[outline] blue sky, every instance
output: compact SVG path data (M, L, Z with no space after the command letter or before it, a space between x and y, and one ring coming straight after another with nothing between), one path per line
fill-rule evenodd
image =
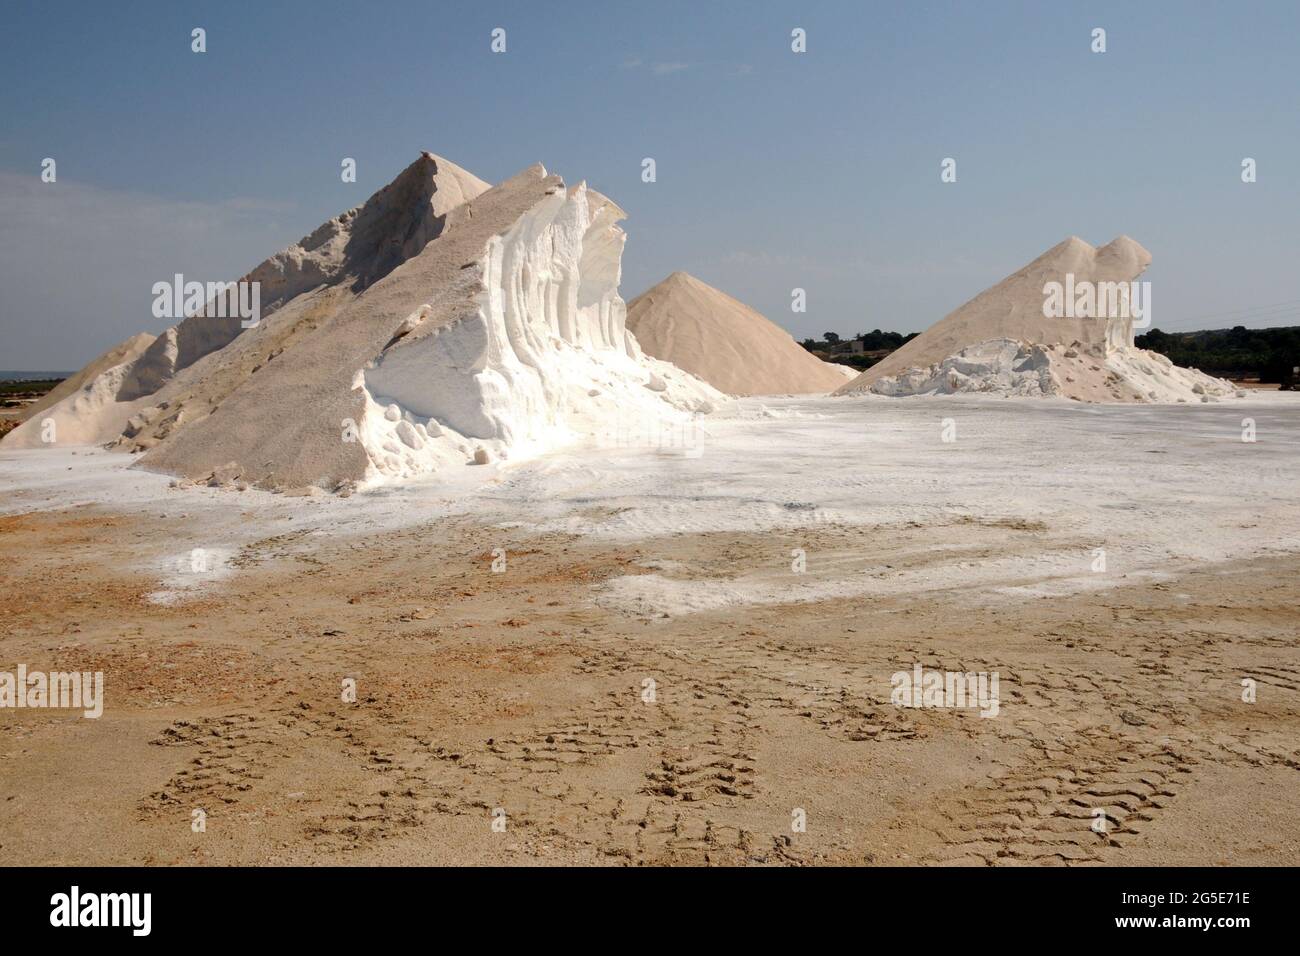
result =
M1296 78L1300 3L1118 3L620 2L544 4L424 2L5 3L0 17L0 368L74 368L133 332L165 325L150 314L152 284L179 271L200 280L233 278L372 193L428 148L495 182L539 160L570 182L585 179L628 210L623 292L628 299L674 270L685 269L756 307L800 338L825 331L920 330L1071 233L1098 244L1126 232L1151 249L1155 325L1167 329L1300 323L1300 79ZM807 289L808 313L790 313L791 288ZM340 182L341 158L358 160L358 183ZM57 159L58 183L40 183L40 161ZM190 30L205 27L209 52L191 53ZM957 159L958 182L940 183L942 158ZM790 52L792 28L806 28L808 53ZM489 51L492 28L507 29L507 53ZM1090 52L1092 28L1107 29L1107 53ZM1240 162L1257 159L1258 183L1241 183ZM641 182L641 159L656 159L658 182Z

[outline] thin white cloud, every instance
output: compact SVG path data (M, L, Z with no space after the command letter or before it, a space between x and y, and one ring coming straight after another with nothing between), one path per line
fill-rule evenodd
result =
M667 75L681 72L691 69L690 64L680 61L648 61L638 55L632 55L623 60L620 67L625 70L647 70L655 75Z

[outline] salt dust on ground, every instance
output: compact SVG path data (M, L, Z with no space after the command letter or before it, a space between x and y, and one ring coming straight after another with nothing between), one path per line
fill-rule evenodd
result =
M769 531L774 546L763 571L732 575L726 568L650 567L592 586L592 601L641 618L725 607L941 591L968 592L974 601L1032 599L1165 578L1211 563L1300 550L1300 402L1290 393L1266 393L1225 405L1090 405L1060 400L946 396L904 402L880 397L742 400L687 431L608 436L527 461L464 468L351 496L302 496L179 485L167 477L128 469L131 457L94 448L0 452L0 514L85 507L185 520L192 532L141 567L159 575L158 601L182 601L238 572L239 550L253 541L284 535L304 550L321 536L376 535L458 514L495 526L629 542L710 532ZM188 561L201 548L219 572L196 582ZM900 550L899 539L916 528L934 531L928 542ZM807 570L792 576L792 552L802 546ZM1253 422L1255 441L1242 441L1246 419ZM1104 571L1095 570L1098 549L1105 550Z

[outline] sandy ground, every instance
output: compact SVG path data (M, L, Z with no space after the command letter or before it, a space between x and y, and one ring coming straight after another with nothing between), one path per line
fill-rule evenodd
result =
M168 478L127 469L130 458L86 449L0 453L0 670L103 670L108 701L98 721L63 710L0 710L0 851L10 863L1295 864L1300 857L1300 396L1282 393L1217 406L1095 407L1053 401L832 399L746 401L703 433L571 451L511 467L468 468L452 485L420 484L341 500L169 487ZM1000 712L894 707L890 675L914 667L1000 674ZM1242 442L1242 418L1254 419L1257 442ZM206 832L192 832L192 810L206 811ZM1256 702L1241 701L1245 678L1257 684ZM356 703L342 701L343 681L356 681Z

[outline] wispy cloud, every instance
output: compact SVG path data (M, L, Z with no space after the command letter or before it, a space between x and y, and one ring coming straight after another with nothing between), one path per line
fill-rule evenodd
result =
M682 61L649 61L638 55L632 55L623 60L620 66L625 70L647 70L655 75L667 75L682 72L690 69L690 64Z

